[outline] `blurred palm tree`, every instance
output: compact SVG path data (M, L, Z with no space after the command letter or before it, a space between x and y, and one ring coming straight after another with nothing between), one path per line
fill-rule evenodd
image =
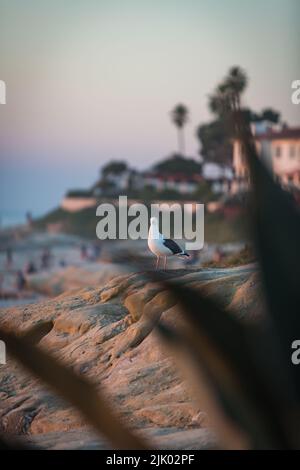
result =
M213 114L215 114L221 117L231 109L231 100L230 91L226 83L220 83L216 88L213 94L209 96L209 108Z
M233 109L240 109L240 98L242 94L246 88L248 83L248 79L247 75L243 69L237 66L231 67L227 76L225 79L225 84L230 93L231 93Z
M209 96L209 107L212 113L222 117L231 110L240 110L241 96L247 87L248 81L247 75L243 69L237 66L234 66L230 68L228 73L223 80L216 88L214 93Z
M185 152L185 147L184 134L183 129L188 120L189 112L188 108L184 105L183 104L179 104L175 106L175 107L171 112L172 123L173 122L177 128L178 132L178 147L179 155L184 156Z

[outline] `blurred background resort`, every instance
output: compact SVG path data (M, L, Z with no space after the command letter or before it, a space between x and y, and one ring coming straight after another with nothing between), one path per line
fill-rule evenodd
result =
M102 242L96 239L96 206L107 199L117 205L119 195L126 195L129 202L197 202L205 204L205 248L186 261L186 268L237 266L255 261L244 220L250 184L243 148L226 118L226 106L232 98L238 101L246 121L250 123L258 152L281 185L300 203L300 126L299 107L291 103L291 84L299 70L298 40L299 36L299 3L294 0L267 0L262 3L257 0L242 5L236 0L221 3L214 1L159 2L117 1L84 2L40 4L31 1L21 6L19 2L1 0L0 45L3 59L1 77L7 84L7 104L0 107L1 172L0 177L0 294L3 302L32 300L37 291L43 295L60 293L66 287L60 273L68 271L71 286L98 280L94 273L105 270L124 250L148 257L145 240L139 241L133 249L130 241ZM183 262L173 261L173 268L185 267ZM83 271L91 276L82 276Z

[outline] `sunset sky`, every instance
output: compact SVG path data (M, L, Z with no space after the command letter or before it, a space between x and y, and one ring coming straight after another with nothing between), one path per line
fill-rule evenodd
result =
M143 168L176 150L176 134L169 117L169 110L180 101L186 104L191 114L186 133L188 155L197 157L198 143L194 136L197 125L211 118L207 108L207 96L232 65L239 65L247 71L249 78L249 87L245 95L245 103L258 111L267 106L280 110L285 121L291 124L300 124L299 107L291 104L291 81L300 78L300 0L183 0L71 0L62 2L57 0L0 0L0 78L7 84L7 105L0 105L0 211L25 211L30 208L36 214L56 206L64 192L71 187L83 187L91 185L97 177L100 166L110 159L126 159L133 165Z

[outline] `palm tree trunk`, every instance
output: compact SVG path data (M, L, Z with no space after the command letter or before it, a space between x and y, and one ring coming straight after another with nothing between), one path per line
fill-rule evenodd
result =
M179 155L184 156L185 152L185 147L184 134L183 129L182 127L178 127L178 147Z

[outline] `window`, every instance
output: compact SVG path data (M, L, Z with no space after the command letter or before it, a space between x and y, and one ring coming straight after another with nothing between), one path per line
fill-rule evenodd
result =
M275 149L275 155L276 157L280 157L281 155L281 147L279 146L278 145Z
M291 145L290 148L290 157L293 158L295 157L296 153L296 147L293 145Z

